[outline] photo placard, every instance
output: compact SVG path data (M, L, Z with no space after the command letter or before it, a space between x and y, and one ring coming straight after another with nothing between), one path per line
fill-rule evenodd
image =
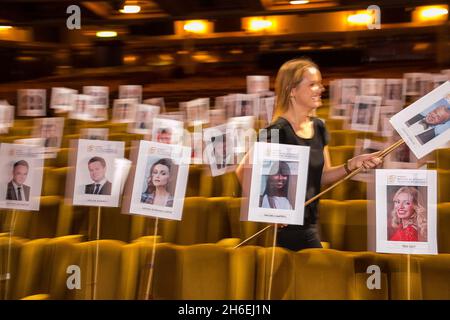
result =
M133 182L129 185L132 186L129 208L129 213L168 219L175 220L181 220L186 190L191 152L191 148L178 145L172 145L140 140L139 145L138 152Z
M114 141L92 140L79 139L75 141L76 155L76 161L70 160L69 166L75 169L74 174L73 185L66 188L70 192L73 190L73 205L97 206L102 207L118 207L119 203L121 187L124 184L119 180L122 176L119 163L124 157L125 142L121 141ZM70 199L72 194L66 194L67 198ZM68 179L68 183L72 183L72 179Z
M418 159L423 157L434 150L446 144L450 139L450 81L447 82L435 89L395 115L390 120L392 125Z
M437 254L436 214L437 200L436 192L437 183L435 170L384 169L376 169L376 252L408 254Z
M258 142L254 145L252 157L252 168L251 181L248 202L248 208L241 209L241 221L250 221L274 223L297 225L303 225L304 221L304 206L306 191L307 174L303 168L308 168L310 148L305 146L288 145L272 143Z
M44 162L42 156L43 152L43 148L22 144L16 144L2 143L0 146L0 165L1 171L0 180L0 207L4 208L29 211L39 211Z

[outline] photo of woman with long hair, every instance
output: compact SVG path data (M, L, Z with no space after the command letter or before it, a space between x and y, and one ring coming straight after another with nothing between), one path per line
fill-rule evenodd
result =
M419 190L415 187L411 186L403 186L396 191L393 198L393 208L390 213L391 217L390 227L392 228L393 232L389 238L390 241L409 241L413 242L422 241L427 241L427 214L426 209L422 204L422 197Z
M265 189L261 197L260 203L260 207L265 208L294 210L288 198L289 185L290 175L290 169L288 163L283 161L281 161L272 163L267 180L266 184Z
M146 190L142 193L141 198L141 202L144 203L168 207L173 207L173 196L168 189L169 183L171 179L171 175L173 170L173 163L171 159L166 158L162 158L157 161L151 166L147 180L147 186Z

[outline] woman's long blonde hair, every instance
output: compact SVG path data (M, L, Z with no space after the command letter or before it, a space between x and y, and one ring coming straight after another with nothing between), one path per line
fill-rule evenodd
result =
M414 209L414 214L407 220L411 220L410 224L414 226L418 231L418 241L427 241L427 224L426 209L422 205L422 198L421 194L417 188L408 186L405 186L398 189L393 198L394 201L401 193L405 193L411 195ZM391 212L391 226L396 229L402 226L402 223L398 217L394 206L393 210Z
M304 74L305 70L312 67L318 69L319 69L317 65L309 59L303 58L298 58L285 62L280 68L277 75L275 83L276 100L276 104L275 109L273 115L272 121L274 121L285 112L289 108L290 104L290 98L291 90L297 86L303 79Z

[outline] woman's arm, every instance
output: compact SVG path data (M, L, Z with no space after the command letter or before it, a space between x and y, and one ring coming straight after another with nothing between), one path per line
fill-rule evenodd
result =
M322 175L321 185L323 186L330 185L345 177L347 174L344 165L335 166L331 166L331 162L329 153L328 146L325 146L324 151L324 169ZM355 157L348 160L347 165L349 170L352 171L362 166L366 169L371 169L376 167L382 163L382 159L378 157L379 151L374 153L366 154L359 155Z

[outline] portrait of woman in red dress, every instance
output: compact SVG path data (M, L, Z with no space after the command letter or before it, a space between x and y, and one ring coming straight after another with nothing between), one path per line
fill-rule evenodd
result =
M391 212L391 221L390 225L392 231L388 241L406 241L410 242L427 241L427 227L426 210L422 203L422 197L419 190L415 187L411 186L405 186L398 189L393 198L393 208Z

